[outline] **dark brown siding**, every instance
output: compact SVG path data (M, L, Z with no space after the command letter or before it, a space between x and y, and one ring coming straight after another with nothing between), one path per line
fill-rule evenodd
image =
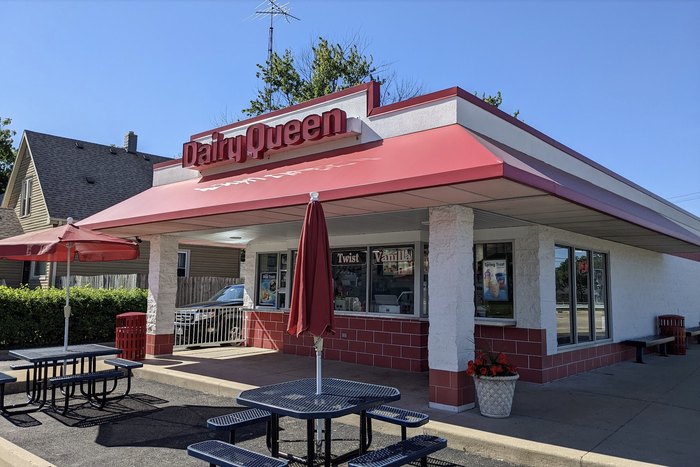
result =
M222 277L231 277L236 278L240 277L240 249L201 246L195 245L180 245L179 250L190 250L190 264L189 275L193 277L197 276Z

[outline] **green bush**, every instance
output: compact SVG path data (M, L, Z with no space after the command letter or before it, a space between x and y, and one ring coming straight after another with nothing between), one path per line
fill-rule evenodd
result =
M10 348L58 345L63 344L64 322L65 289L45 289L13 288L0 286L0 348ZM116 315L129 311L146 312L147 290L141 289L96 289L87 286L70 288L70 302L72 310L69 329L69 344L77 344L99 342L113 342L115 338Z

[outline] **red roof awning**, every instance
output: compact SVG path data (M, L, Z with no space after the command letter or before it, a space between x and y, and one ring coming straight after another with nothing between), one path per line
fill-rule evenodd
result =
M501 177L503 173L502 161L486 148L471 134L458 124L443 127L325 153L308 158L267 165L258 170L243 173L185 181L154 187L84 220L79 224L101 229L204 216L306 204L310 191L320 192L323 202L435 186Z
M324 203L496 179L511 181L557 198L633 224L682 242L680 252L697 252L700 248L700 236L658 212L497 142L473 133L458 124L438 128L290 160L244 169L231 173L156 186L80 222L91 228L149 232L146 224L173 223L169 231L176 229L178 219L185 223L182 227L190 230L203 217L267 210L306 205L309 192L318 192ZM524 214L521 219L527 221L528 217Z

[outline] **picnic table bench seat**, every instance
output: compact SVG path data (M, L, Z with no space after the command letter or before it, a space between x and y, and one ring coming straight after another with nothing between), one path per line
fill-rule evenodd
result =
M210 440L196 443L187 447L187 453L191 456L209 462L210 466L235 467L284 467L288 465L288 461L271 457L248 450L235 445L218 440Z
M443 438L430 435L419 435L386 447L362 455L348 462L348 467L391 467L404 465L419 459L422 467L427 467L427 456L444 448L447 446L447 441Z
M383 405L372 409L366 412L368 428L368 441L367 445L371 444L372 438L372 433L371 420L373 419L401 426L401 434L402 440L407 440L407 428L415 428L425 425L429 420L429 416L423 413L401 408Z
M25 379L25 391L29 398L31 390L32 378L31 372L37 368L36 363L21 361L10 364L10 369L17 371L26 370ZM56 368L61 369L63 365L72 365L74 373L75 371L75 365L77 365L78 359L74 358L63 359L53 362L53 376L56 376Z
M700 343L700 326L697 326L693 327L689 327L685 328L686 342L686 346L688 345L688 341L693 337L697 337L697 342Z
M0 412L5 412L4 399L5 384L9 383L13 383L17 381L16 377L8 375L4 373L0 372Z
M660 356L668 356L666 348L667 343L675 341L675 336L651 335L633 339L629 339L622 342L622 344L636 347L636 363L643 363L643 348L658 346Z
M114 366L118 368L123 368L128 370L132 370L138 368L142 368L144 363L129 360L122 358L112 358L110 359L105 359L103 364Z
M99 408L103 407L107 399L107 394L113 391L117 380L124 377L124 373L120 370L102 370L96 372L65 375L49 378L49 385L52 389L52 405L55 406L56 394L55 392L56 388L62 389L67 386L73 386L77 383L87 383L102 382L102 389L99 401ZM64 404L64 408L62 412L64 415L68 410L70 397L74 394L74 389L67 389L63 392L65 397ZM114 385L111 390L107 390L107 381L114 380Z
M20 361L10 364L10 368L13 370L31 370L35 368L36 364L31 362ZM77 359L73 358L68 359L63 359L54 361L54 366L62 366L63 364L72 365L77 363Z
M207 425L209 429L216 431L229 431L229 444L235 444L235 429L265 421L269 423L271 419L271 413L265 410L255 408L251 408L237 412L227 414L211 418L207 420Z

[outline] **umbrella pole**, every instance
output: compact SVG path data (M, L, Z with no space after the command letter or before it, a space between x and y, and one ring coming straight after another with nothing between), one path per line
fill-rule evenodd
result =
M64 351L67 351L68 342L69 326L69 320L71 312L70 301L70 275L71 253L72 243L69 242L67 245L67 270L66 274L67 278L65 286L66 292L66 299L64 309L64 316L65 320L64 331Z
M321 337L314 336L314 347L316 355L316 395L322 395L322 360L321 356L323 348L323 338ZM317 454L320 454L321 450L322 442L324 438L324 434L323 421L318 418L315 422L316 428L315 432L316 434L315 438L316 444Z

